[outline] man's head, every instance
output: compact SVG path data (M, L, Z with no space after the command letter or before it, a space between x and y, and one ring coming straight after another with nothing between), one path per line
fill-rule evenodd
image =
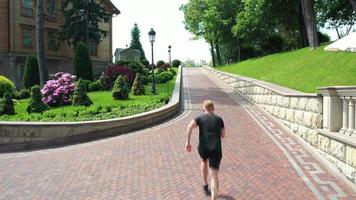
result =
M209 113L215 112L214 111L214 102L210 100L206 100L203 102L203 106L204 112Z

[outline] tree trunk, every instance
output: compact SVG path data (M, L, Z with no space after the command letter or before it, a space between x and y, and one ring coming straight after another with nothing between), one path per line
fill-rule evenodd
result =
M237 43L238 42L237 46L238 44L238 55L237 59L239 59L236 61L240 62L241 60L241 41L238 37Z
M211 52L212 59L213 67L216 67L215 57L214 50L214 45L212 40L210 40Z
M36 25L36 41L38 60L38 65L40 77L40 83L42 87L47 81L48 79L48 71L47 67L45 51L44 38L44 0L37 0L37 6Z
M353 8L356 12L356 0L350 0Z
M304 18L301 4L300 3L298 10L298 21L299 37L299 48L303 48L308 46L309 45L308 40L306 28L306 26L304 22Z
M302 8L303 12L304 20L306 27L309 44L310 47L315 48L320 46L320 43L318 37L316 23L315 15L314 10L314 0L301 0L302 4Z
M215 46L217 57L217 64L220 65L222 64L221 61L220 47L219 46L217 42L216 42Z

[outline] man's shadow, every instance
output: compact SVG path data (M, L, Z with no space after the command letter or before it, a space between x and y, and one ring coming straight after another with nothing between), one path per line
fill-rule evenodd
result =
M237 200L235 198L229 195L221 194L223 195L219 195L218 198L218 200Z

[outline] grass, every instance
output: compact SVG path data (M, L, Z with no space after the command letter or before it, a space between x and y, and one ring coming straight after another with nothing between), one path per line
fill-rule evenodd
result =
M90 92L88 95L95 105L88 107L84 107L80 106L78 107L70 105L66 106L52 108L42 114L28 114L26 111L29 99L21 100L17 101L15 107L16 115L7 116L9 115L0 116L0 121L39 121L44 122L51 121L58 122L81 121L99 120L104 119L109 119L128 116L145 112L158 108L166 104L167 99L171 96L175 86L175 79L163 84L156 84L157 95L153 95L151 92L151 84L145 85L145 90L146 94L141 96L134 96L131 92L128 100L114 100L111 91Z
M325 46L312 50L309 48L300 49L295 51L275 54L255 59L247 60L237 64L219 67L217 69L228 72L254 78L266 81L290 88L304 92L311 93L318 92L317 88L325 86L346 85L356 85L356 53L346 52L327 52L323 50Z

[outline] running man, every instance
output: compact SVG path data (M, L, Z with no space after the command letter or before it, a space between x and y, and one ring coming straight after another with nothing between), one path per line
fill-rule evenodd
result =
M203 181L203 188L206 195L211 195L211 199L215 200L217 197L219 185L218 178L218 173L222 156L221 138L225 138L225 132L224 123L221 117L214 114L214 104L211 100L206 100L203 104L203 109L205 114L191 121L189 125L187 130L186 151L191 153L192 147L190 142L191 140L192 130L197 127L199 127L199 140L198 151L202 160L201 163L201 170ZM211 181L211 192L209 191L208 186L208 162L209 162Z

